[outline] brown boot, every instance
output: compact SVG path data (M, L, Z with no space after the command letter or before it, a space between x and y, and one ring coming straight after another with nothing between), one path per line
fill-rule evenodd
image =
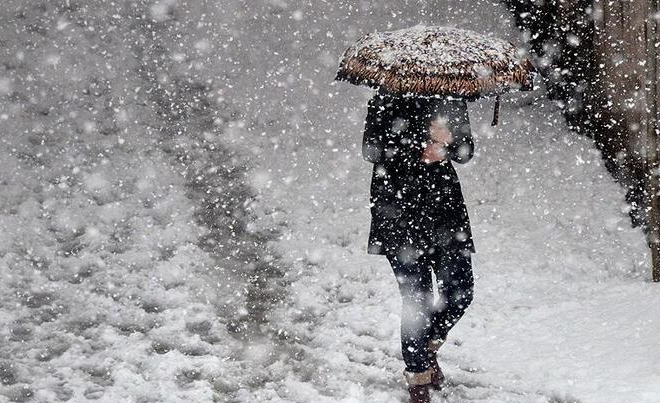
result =
M437 358L437 352L442 345L444 341L442 340L430 340L428 345L429 353L429 359L430 367L433 371L431 387L437 390L441 390L445 379L444 375L438 363Z
M433 378L434 370L429 369L420 373L415 373L404 371L405 376L408 384L408 389L410 397L409 403L429 403L431 402L429 390Z

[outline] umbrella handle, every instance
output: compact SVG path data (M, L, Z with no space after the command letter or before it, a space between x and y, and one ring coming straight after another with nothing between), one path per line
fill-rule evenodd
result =
M496 96L496 97L493 115L493 119L491 125L494 126L498 125L499 119L500 99L500 95Z

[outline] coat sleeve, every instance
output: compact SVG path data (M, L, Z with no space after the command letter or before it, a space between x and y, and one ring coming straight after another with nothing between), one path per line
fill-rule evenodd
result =
M449 119L450 128L454 137L454 141L448 145L447 150L449 156L452 160L462 164L467 162L473 157L474 151L474 145L471 130L467 105L466 101L456 102L456 106L450 108Z
M383 97L377 94L372 97L368 103L362 145L362 154L365 161L372 163L376 163L382 160L385 143L385 128L387 123L384 120L386 115L384 112L384 104Z

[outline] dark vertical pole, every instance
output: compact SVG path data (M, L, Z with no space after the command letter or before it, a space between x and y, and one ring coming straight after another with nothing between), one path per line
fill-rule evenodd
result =
M499 120L500 104L500 97L498 94L496 97L494 109L493 118L491 125L491 126L495 126L498 125Z
M652 265L652 280L660 283L660 206L658 192L659 188L658 183L658 108L657 61L658 28L657 26L658 0L647 0L646 25L646 96L647 120L646 162L647 167L646 194L648 199L649 211L648 217L649 227L648 238L651 251Z

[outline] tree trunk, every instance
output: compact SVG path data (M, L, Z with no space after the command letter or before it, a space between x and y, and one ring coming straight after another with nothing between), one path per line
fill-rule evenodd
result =
M651 251L652 261L652 280L660 283L660 218L658 190L658 151L657 147L658 123L658 100L657 71L657 51L658 33L656 17L658 10L658 0L647 0L646 36L646 111L647 115L646 124L646 143L647 179L646 194L648 198L649 214L649 225L648 240Z

